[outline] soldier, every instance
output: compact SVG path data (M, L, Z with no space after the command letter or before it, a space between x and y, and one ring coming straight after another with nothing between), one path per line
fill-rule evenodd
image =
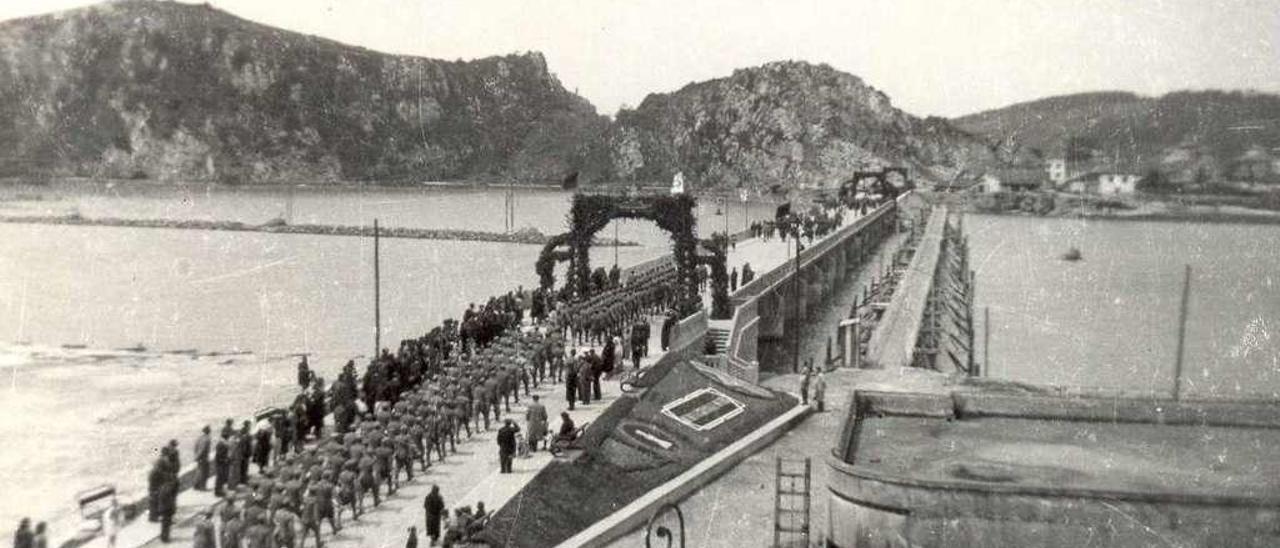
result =
M223 506L221 536L221 548L241 548L242 540L244 533L244 527L238 511L227 512L228 508L234 509L234 504L230 501Z
M371 455L365 454L360 459L358 463L358 468L360 488L358 497L360 506L363 507L363 498L366 492L372 491L375 508L380 505L379 483L376 478L374 470L376 461Z
M246 510L242 521L247 524L241 539L241 543L247 548L273 548L274 544L272 522L267 520L265 516L259 511L254 511Z
M425 431L419 418L411 415L408 437L412 444L412 458L417 459L421 467L424 474L430 466L430 460L428 448L424 446Z
M336 534L342 529L339 521L334 502L335 498L335 487L331 473L325 472L321 477L321 479L313 485L312 489L317 501L319 516L317 521L328 519L330 523L332 533Z
M394 473L396 481L399 481L399 476L402 470L406 475L407 481L413 481L413 476L412 467L413 451L412 444L409 440L409 435L401 433L395 438L394 455L396 465L396 469Z
M362 508L361 501L361 497L357 496L357 475L355 471L355 461L348 460L343 469L338 476L338 493L339 503L348 506L352 515L352 519L358 521ZM336 512L339 520L340 522L340 513Z
M379 483L386 482L388 496L396 492L397 484L396 480L392 471L394 456L394 450L391 446L392 444L389 439L383 439L374 450L375 460L375 465L374 469L376 478Z
M483 417L483 431L488 431L490 427L489 412L489 408L488 403L485 398L485 393L482 379L478 379L471 385L473 414L476 422L476 429L480 431L480 421Z
M306 540L309 533L314 534L316 548L321 548L322 546L320 526L322 513L321 508L321 503L317 494L313 489L309 489L304 495L301 510L300 517L302 533L299 544L299 548L305 546Z
M275 548L295 548L297 540L297 532L296 532L298 517L293 511L291 505L285 505L277 510L274 516L274 528L273 535L275 542ZM256 544L251 548L258 548Z

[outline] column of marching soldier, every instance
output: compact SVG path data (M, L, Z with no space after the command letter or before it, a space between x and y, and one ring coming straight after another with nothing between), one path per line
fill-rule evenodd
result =
M596 384L614 362L603 365L593 352L565 360L568 337L588 338L593 325L580 318L611 318L604 332L621 334L626 320L669 305L674 268L667 264L632 277L626 284L603 289L607 296L584 303L549 305L546 292L521 290L494 298L481 308L469 307L460 323L450 319L420 338L403 341L396 355L384 350L358 381L354 363L349 361L329 391L311 372L305 358L299 365L299 384L305 389L287 411L264 418L254 433L248 420L237 430L229 418L215 441L207 425L195 446L197 469L194 489L205 490L210 476L221 502L198 517L194 546L212 548L303 547L311 537L318 548L322 543L321 523L327 522L332 533L340 530L344 518L358 520L370 505L377 506L405 480L412 480L415 466L423 471L455 451L459 438L498 424L523 385L526 396L542 382L577 384L565 391L569 401L588 398L582 386ZM177 494L177 446L175 440L155 463L151 493L153 519L162 522L162 541L166 541ZM636 323L628 355L647 355L648 323ZM453 532L465 538L483 523L483 515L462 512ZM426 533L434 542L441 533L441 511L429 512ZM533 327L519 329L525 310L529 310ZM325 416L331 411L335 425L326 435ZM251 475L250 463L259 469Z

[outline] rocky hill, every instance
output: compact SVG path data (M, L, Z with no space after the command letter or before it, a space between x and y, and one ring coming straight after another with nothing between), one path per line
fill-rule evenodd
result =
M1158 164L1172 149L1192 147L1206 151L1218 166L1227 166L1252 147L1270 148L1280 146L1280 96L1253 92L1198 91L1173 93L1153 98L1120 92L1091 93L1052 97L954 119L955 124L1009 150L1024 149L1040 155L1072 154L1086 156L1091 153L1108 158L1119 158L1122 163L1141 166Z
M256 24L205 6L125 0L70 11L0 22L0 176L41 174L229 182L373 180L388 182L477 178L525 181L557 181L581 165L586 144L602 133L608 123L588 102L564 89L537 53L454 62L384 54Z
M887 96L854 76L823 65L795 62L778 62L735 71L730 77L691 84L675 92L649 95L636 109L620 111L601 147L593 152L593 178L632 181L666 181L681 170L696 188L716 187L832 184L848 177L853 171L887 165L907 165L928 178L943 178L963 167L990 162L993 154L985 142L938 118L920 119L894 108Z

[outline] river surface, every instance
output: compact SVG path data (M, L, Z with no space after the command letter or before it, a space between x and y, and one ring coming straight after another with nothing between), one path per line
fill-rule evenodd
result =
M1173 388L1185 265L1191 265L1191 275L1183 366L1183 390L1189 397L1280 399L1280 226L1270 225L1093 220L967 215L964 221L976 278L977 360L983 360L983 309L990 310L989 375L1037 384L1169 395ZM1084 259L1073 263L1060 258L1071 247L1078 247Z
M51 521L53 539L65 538L75 525L73 494L104 482L118 486L125 501L140 494L155 449L171 438L178 439L186 462L199 426L247 416L260 407L286 404L296 392L293 354L307 352L317 373L331 380L348 358L360 362L374 350L373 244L371 238L194 230L0 223L0 456L0 538L9 538L20 516ZM370 225L375 217L383 226L503 231L506 190L444 187L375 189L317 187L289 189L75 183L38 187L0 187L0 215L64 215L148 219L190 219L262 223L280 217L295 223ZM382 346L395 349L401 339L420 335L448 317L458 317L468 303L538 282L533 268L541 245L385 238L381 243ZM566 231L571 192L523 189L515 191L515 229L531 227L549 235ZM617 237L642 244L616 249L618 263L623 267L669 253L670 237L649 221L618 221ZM702 236L725 229L726 217L710 199L697 210ZM727 209L730 231L744 229L744 206L735 200ZM592 250L593 266L613 265L615 249L601 245ZM752 220L772 216L774 205L757 201L745 209ZM612 225L598 235L613 238Z
M372 351L374 316L372 242L370 238L112 227L0 224L0 341L110 348L142 346L153 350L246 351L274 353L346 351L356 354ZM79 183L9 191L10 201L0 202L0 214L58 215L74 212L89 218L188 219L261 223L287 216L294 223L369 225L375 217L383 226L504 231L504 189L219 188L203 186L112 185ZM383 341L386 347L460 313L470 303L538 281L533 267L541 246L453 241L384 239L381 252ZM517 190L515 225L554 234L566 231L571 193L551 190ZM625 267L669 252L669 236L649 221L619 221L617 236L643 245L617 248L618 263ZM714 203L698 207L701 232L744 229L744 210L754 219L772 216L773 205L733 202L724 216ZM593 266L612 266L615 251L607 245L593 248ZM598 236L611 239L615 228L607 226Z

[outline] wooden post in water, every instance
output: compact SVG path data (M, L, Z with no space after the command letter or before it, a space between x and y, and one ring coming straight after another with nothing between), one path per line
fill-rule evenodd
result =
M374 271L375 293L375 350L373 356L375 360L380 356L381 349L380 338L380 254L379 227L378 220L374 219Z
M1180 400L1182 385L1182 372L1183 366L1186 328L1187 324L1189 293L1191 277L1191 266L1186 264L1184 274L1184 281L1181 300L1178 338L1175 359L1173 399Z

